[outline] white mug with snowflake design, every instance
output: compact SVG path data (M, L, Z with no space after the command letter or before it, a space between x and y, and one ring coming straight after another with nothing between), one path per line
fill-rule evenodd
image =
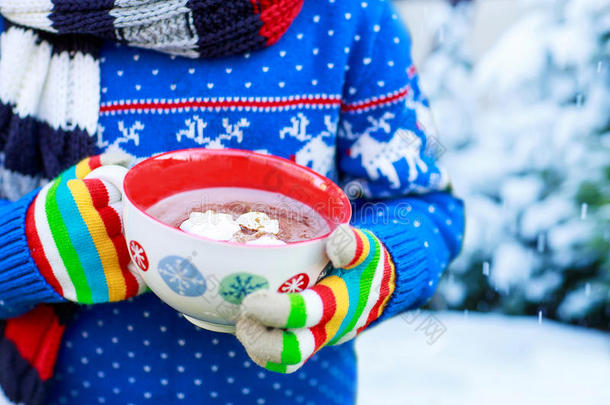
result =
M281 158L240 150L189 149L162 154L143 161L127 172L123 171L110 176L124 192L123 223L132 264L150 289L163 301L181 313L195 325L209 330L232 333L241 302L246 295L259 289L268 289L284 293L300 291L315 284L329 263L324 248L329 235L338 225L349 222L351 215L350 202L341 189L330 180L307 168ZM178 193L211 187L239 187L275 192L297 200L312 208L327 221L330 232L313 239L283 245L265 246L216 241L184 232L149 215L146 211L156 203Z

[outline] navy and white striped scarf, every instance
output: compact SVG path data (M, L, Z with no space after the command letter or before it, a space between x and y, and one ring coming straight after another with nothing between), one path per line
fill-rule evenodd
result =
M100 96L98 54L102 40L109 40L171 54L197 58L210 58L243 53L272 45L283 35L301 9L304 0L0 0L0 12L5 19L5 30L1 37L0 80L0 164L4 161L5 169L26 176L41 176L50 180L62 170L94 152L93 137L96 131ZM26 182L8 196L0 196L13 199L33 187Z
M54 178L63 170L95 152L94 140L97 129L100 99L100 83L99 50L103 40L117 41L130 45L188 57L209 58L242 53L272 45L283 35L301 9L304 0L0 0L0 12L5 19L5 30L0 37L0 169L12 175L9 195L0 195L0 198L16 199L46 180ZM70 304L58 306L40 305L30 312L20 317L0 322L0 403L44 404L61 337L75 307Z

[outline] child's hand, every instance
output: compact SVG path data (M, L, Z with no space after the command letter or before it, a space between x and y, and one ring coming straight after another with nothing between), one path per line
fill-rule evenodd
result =
M98 179L84 179L89 173L100 166L111 165L127 165L124 155L106 154L85 159L67 170L42 189L28 210L26 222L26 234L33 257L41 273L53 288L67 300L85 304L118 301L134 296L140 291L143 284L128 268L130 259L122 229L121 191L108 182Z
M309 357L326 345L340 344L353 338L380 316L394 289L394 265L385 247L372 233L343 225L333 232L326 247L328 255L335 269L315 286L302 292L284 294L262 290L256 291L244 299L236 328L236 335L256 363L270 370L289 374L300 368Z

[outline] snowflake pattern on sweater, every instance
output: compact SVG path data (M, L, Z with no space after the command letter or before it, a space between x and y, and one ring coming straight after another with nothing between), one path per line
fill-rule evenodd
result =
M395 197L383 204L355 206L353 224L373 230L388 248L397 266L396 290L382 318L422 304L432 295L444 268L460 249L463 228L462 203L444 191L449 182L446 174L436 163L427 102L421 93L410 55L410 38L388 1L380 0L309 0L284 37L274 46L249 54L203 61L170 56L108 43L101 53L101 100L96 145L99 151L124 151L139 160L169 150L194 147L247 149L281 156L310 167L336 181L356 184L363 196L371 198ZM297 374L280 376L255 367L234 337L198 330L149 293L130 302L84 307L66 331L66 338L58 359L56 383L51 403L178 403L182 401L222 403L354 403L355 394L355 358L352 342L320 351ZM21 195L41 179L0 169L0 188L4 196ZM14 313L15 308L0 309L0 317Z

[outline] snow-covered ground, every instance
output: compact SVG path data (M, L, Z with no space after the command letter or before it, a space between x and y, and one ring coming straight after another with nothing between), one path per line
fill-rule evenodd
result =
M357 341L359 360L359 404L377 404L460 405L494 404L545 405L576 404L580 405L599 404L610 404L610 335L597 331L563 325L546 319L504 316L500 315L453 312L429 313L431 312L412 313L405 318L397 317L363 334Z

